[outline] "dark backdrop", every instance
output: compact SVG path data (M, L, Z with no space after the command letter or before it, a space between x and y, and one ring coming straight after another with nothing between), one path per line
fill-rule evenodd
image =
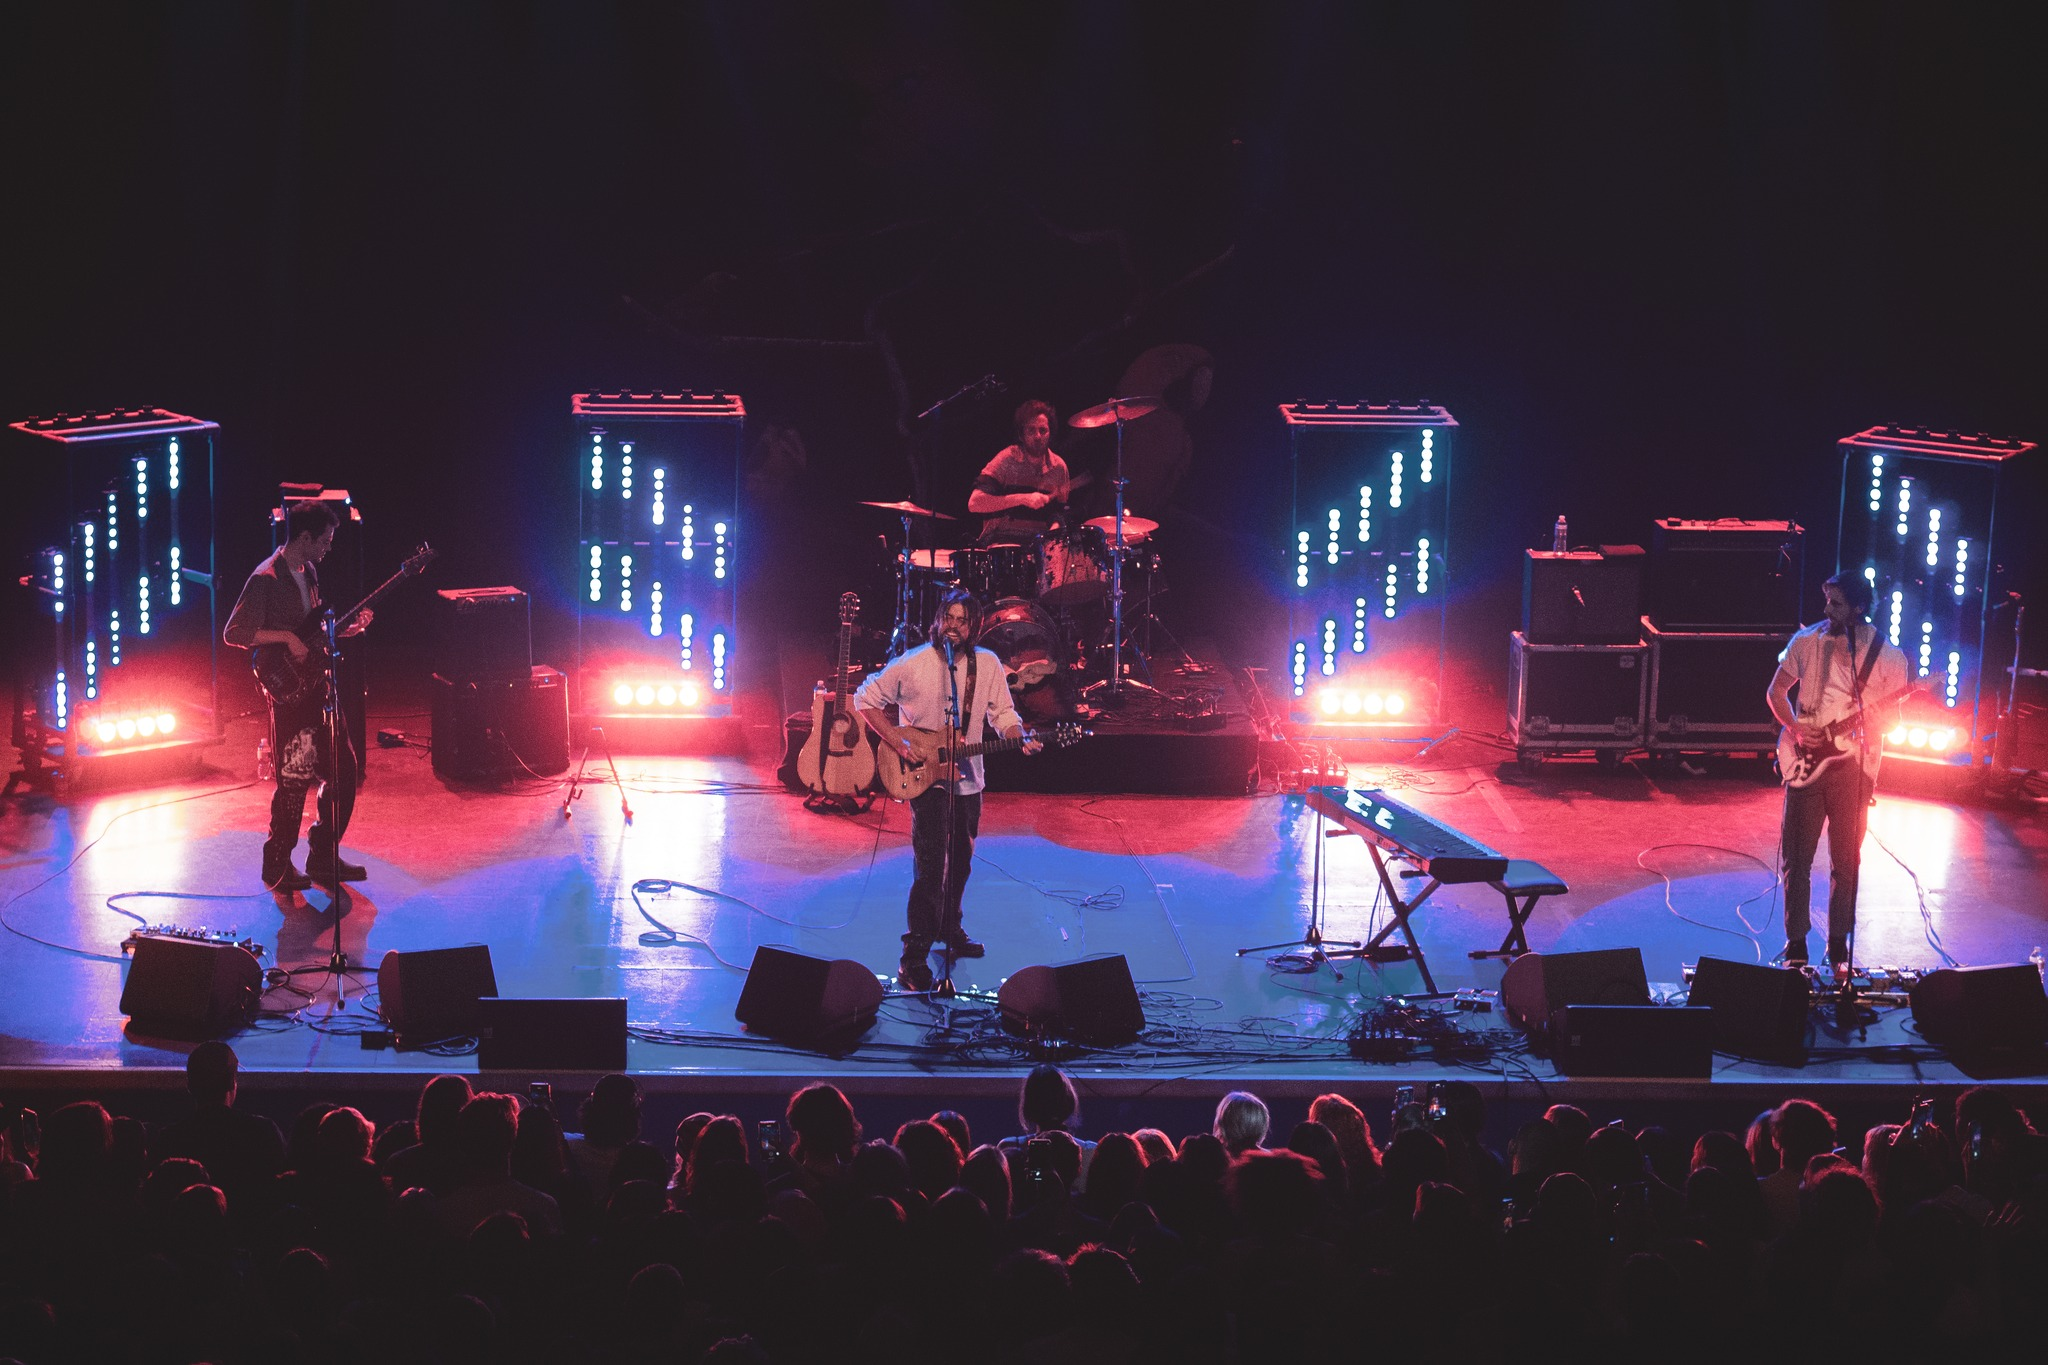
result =
M1184 557L1183 620L1224 631L1265 600L1216 580L1280 581L1287 447L1273 405L1291 399L1434 399L1459 416L1459 635L1492 667L1513 617L1517 555L1567 512L1577 541L1640 539L1656 515L1794 516L1811 527L1810 578L1832 562L1838 437L1882 419L2048 438L2042 378L2043 47L2037 6L1948 4L791 4L401 3L10 5L0 23L8 239L0 418L148 402L219 420L227 592L266 547L261 513L282 477L350 486L367 512L373 569L426 535L442 546L441 585L519 582L534 591L543 652L557 655L574 568L568 394L593 387L729 388L747 397L754 432L795 433L805 470L753 518L755 581L819 622L877 531L849 502L915 495L956 507L1019 396L1042 393L1066 410L1101 400L1146 346L1193 342L1216 356L1214 398L1191 422L1196 461L1173 510L1220 549ZM0 532L10 556L41 537L48 459L14 442ZM987 371L1011 390L920 425L908 415ZM2040 505L2036 471L2002 548L2019 553ZM424 595L394 608L393 649L416 642ZM1103 443L1070 437L1077 465L1100 464Z

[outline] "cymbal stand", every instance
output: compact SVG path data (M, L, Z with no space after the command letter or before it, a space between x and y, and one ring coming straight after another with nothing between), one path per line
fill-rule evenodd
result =
M901 654L920 642L919 633L911 618L912 582L911 515L903 512L900 517L902 528L902 547L897 559L897 607L889 644L891 657Z
M1111 549L1112 652L1110 673L1107 678L1082 690L1085 697L1101 690L1100 700L1111 707L1118 704L1125 689L1157 695L1158 690L1147 683L1123 677L1123 599L1122 576L1123 552L1126 544L1124 530L1125 513L1124 434L1125 419L1121 400L1112 400L1115 431L1115 477L1111 480L1114 491L1114 532Z

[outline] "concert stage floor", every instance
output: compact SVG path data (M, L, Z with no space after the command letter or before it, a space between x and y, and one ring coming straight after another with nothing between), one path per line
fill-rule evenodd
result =
M565 821L556 781L497 791L443 784L421 750L376 750L346 851L371 869L340 925L346 951L373 964L387 950L489 944L502 994L628 998L632 1064L651 1090L772 1101L804 1078L831 1077L870 1095L1009 1096L1028 1056L994 1027L987 1004L891 998L860 1049L835 1059L746 1038L732 1015L754 949L775 943L892 972L910 868L906 809L884 803L858 817L814 815L772 781L780 736L761 726L748 759L620 757L630 823L611 784L588 785ZM1508 1043L1473 1070L1426 1062L1366 1065L1347 1055L1344 1039L1362 1008L1421 986L1412 963L1297 971L1236 948L1296 938L1306 923L1317 821L1298 797L996 794L988 801L969 903L969 928L990 950L958 973L962 990L988 992L1022 966L1122 952L1139 982L1152 1031L1136 1046L1066 1060L1096 1096L1213 1098L1235 1082L1283 1097L1454 1074L1501 1081L1501 1096L1727 1097L1963 1082L1964 1075L1916 1047L1905 1009L1886 1010L1866 1032L1839 1030L1816 1013L1816 1059L1797 1071L1719 1058L1712 1083L1569 1080ZM0 899L13 932L0 936L0 1084L17 1091L176 1089L185 1047L124 1032L120 944L136 920L241 928L287 968L325 962L334 919L309 905L252 893L270 788L252 781L255 722L241 721L198 781L54 802L20 797L0 808ZM1537 909L1528 938L1539 952L1639 945L1652 981L1672 983L1701 954L1767 962L1782 944L1772 868L1780 789L1753 773L1556 763L1526 775L1489 743L1458 738L1413 766L1353 764L1353 785L1375 782L1475 838L1549 866L1572 886ZM1867 965L1940 966L1935 937L1959 963L2019 962L2048 936L2048 837L2036 811L1884 794L1872 816L1858 958ZM233 1039L245 1067L274 1090L412 1091L425 1073L474 1067L474 1058L362 1049L366 979L337 991L313 975L311 1000L274 989L267 1003L287 1013ZM1498 945L1507 925L1498 894L1483 886L1445 887L1415 919L1440 987L1494 987L1504 968L1466 953ZM1364 938L1375 923L1375 878L1357 839L1328 841L1330 938ZM656 878L692 888L634 898L634 883ZM1499 1015L1456 1013L1467 1027L1506 1029Z

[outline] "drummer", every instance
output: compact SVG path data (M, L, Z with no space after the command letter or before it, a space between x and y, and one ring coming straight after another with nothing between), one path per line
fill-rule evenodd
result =
M979 538L982 545L1027 544L1048 531L1063 514L1069 485L1068 467L1049 445L1057 414L1049 403L1033 399L1020 405L1013 416L1016 443L1003 449L981 471L968 498L968 510L985 518Z

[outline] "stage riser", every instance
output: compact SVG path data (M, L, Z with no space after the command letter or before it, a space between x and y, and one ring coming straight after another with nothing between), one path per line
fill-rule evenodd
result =
M1016 753L996 753L987 758L987 782L992 791L1007 791L1243 795L1257 764L1258 742L1248 730L1244 733L1193 734L1165 732L1099 733L1077 746L1027 757Z

